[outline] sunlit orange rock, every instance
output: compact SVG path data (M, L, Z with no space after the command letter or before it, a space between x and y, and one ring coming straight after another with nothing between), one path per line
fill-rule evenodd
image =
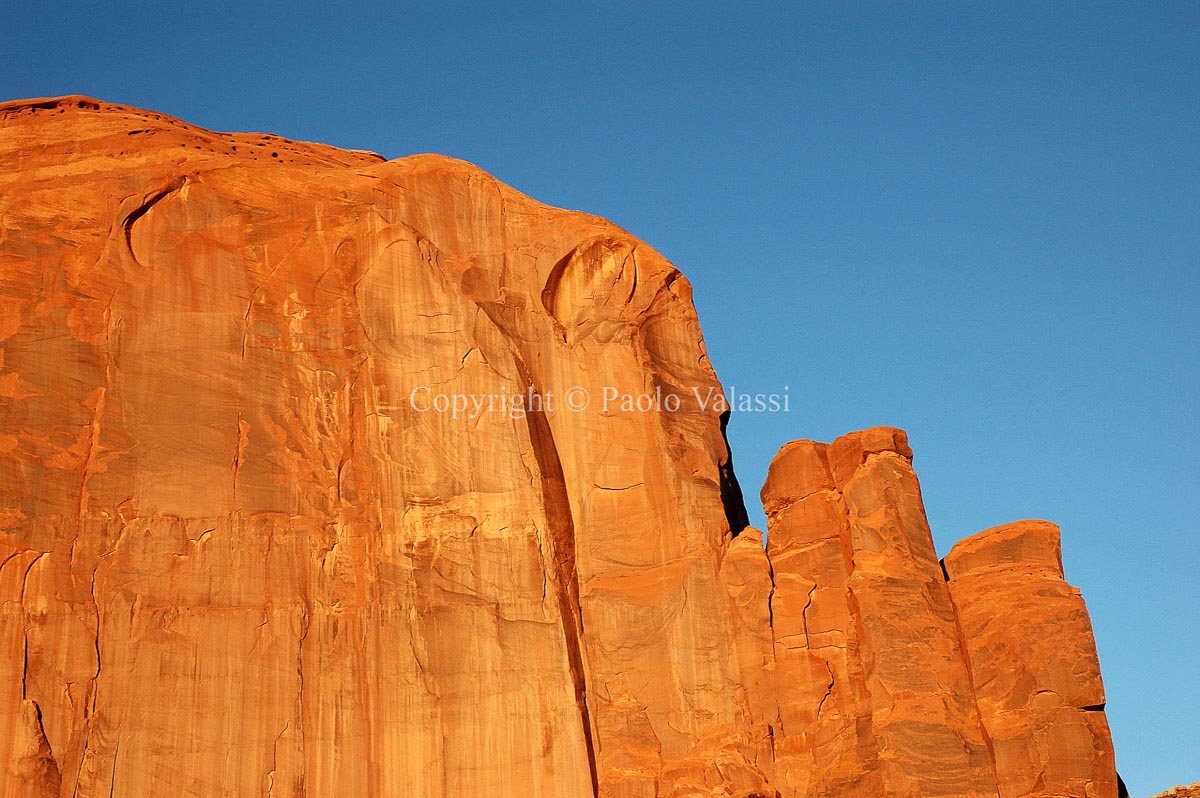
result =
M997 777L1002 798L1063 798L1117 795L1112 742L1104 712L1105 698L1090 620L1079 592L1064 581L1058 527L1046 521L1022 521L987 530L957 544L943 560L970 660L977 702L995 754Z
M540 205L466 163L431 155L395 160L257 134L215 134L157 114L75 97L0 106L0 347L0 519L2 795L553 796L683 795L764 790L719 569L732 522L744 527L717 410L696 403L691 388L720 390L706 356L686 280L658 254L605 220ZM637 395L677 389L686 404L678 411L627 412L603 404L605 387ZM434 409L439 397L492 397L488 408ZM510 408L531 389L547 403L524 413Z
M1154 798L1200 798L1200 783L1195 783L1189 786L1178 786L1154 796Z
M539 204L464 162L429 154L396 160L258 134L216 134L152 112L73 97L0 104L0 798L194 796L583 798L1008 796L1043 751L1057 762L1047 776L1073 790L1089 767L1092 798L1110 798L1099 676L1082 605L1037 545L1027 551L1034 572L1009 567L1008 548L967 542L948 558L949 590L935 555L904 433L887 427L783 447L763 491L770 544L748 524L724 437L720 387L708 361L686 280L656 252L605 220ZM1029 629L1069 632L1070 647L1052 656L1020 630L997 635L992 585L1030 614ZM984 685L993 652L1009 652L1020 665L1021 683ZM996 719L1010 705L1021 718Z
M773 463L761 496L768 516L774 680L768 687L779 706L780 727L775 737L774 783L788 794L811 796L962 796L1117 798L1118 787L1091 624L1078 592L1063 581L1058 529L1047 522L1021 522L983 532L959 544L938 564L904 432L878 427L838 438L832 445L799 440L783 447Z
M830 445L801 440L784 446L771 466L762 496L768 519L768 549L774 573L773 621L778 696L782 726L776 746L780 782L800 796L995 796L995 780L989 748L972 695L969 671L949 595L934 549L904 432L890 428L876 428L842 437Z

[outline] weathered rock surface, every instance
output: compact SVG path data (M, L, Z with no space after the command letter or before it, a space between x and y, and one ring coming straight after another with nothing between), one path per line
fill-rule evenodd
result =
M1024 796L1067 798L1117 794L1117 785L1111 738L1104 713L1105 697L1090 621L1080 593L1064 581L1058 527L1046 521L1023 521L987 530L957 544L943 561L968 653L977 703L995 755L996 772L1002 798Z
M1154 796L1154 798L1200 798L1200 782L1187 786L1178 786Z
M462 161L427 155L396 160L253 134L215 134L161 115L73 96L0 105L0 798L66 796L546 796L1003 796L1021 794L1038 763L1054 762L1028 790L1084 784L1090 797L1109 798L1111 746L1103 729L1099 675L1082 605L1040 548L969 543L948 557L949 588L935 555L903 432L880 427L824 444L793 442L780 452L763 493L769 517L769 552L746 521L716 406L698 400L721 391L707 359L686 280L658 254L602 219L540 205ZM1007 639L989 623L992 585L1030 618ZM1016 657L1019 680L980 682L1000 665L991 655ZM1050 661L1024 630L1070 638ZM679 396L679 408L657 401L627 406L622 397Z
M37 774L37 785L10 777L2 794L227 795L591 795L599 781L610 795L695 794L730 782L758 789L727 605L717 580L727 537L727 454L718 413L688 405L679 412L611 412L599 404L606 385L641 395L663 386L719 388L704 351L686 280L660 256L606 221L537 204L468 164L432 155L394 161L258 135L216 135L159 115L72 97L0 108L3 389L0 500L4 603L2 720L9 772ZM438 396L521 397L530 387L561 402L568 387L590 390L592 405L574 412L459 414L428 409Z
M934 550L904 432L889 428L878 428L842 437L830 445L799 440L784 447L772 464L762 496L768 519L768 548L775 575L773 624L781 725L778 753L781 781L797 795L982 796L996 794L993 766L986 736L973 698L969 671L949 593Z

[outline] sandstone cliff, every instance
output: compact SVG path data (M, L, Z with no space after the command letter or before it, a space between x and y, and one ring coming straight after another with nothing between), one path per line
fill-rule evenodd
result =
M657 253L606 221L538 204L468 164L431 154L397 160L261 135L212 133L155 113L74 97L0 105L0 798L191 796L918 796L1117 795L1098 667L1082 600L1062 580L1056 530L1039 521L982 533L937 563L903 432L880 427L825 445L798 441L782 449L764 489L769 551L747 523L716 406L700 399L721 389L706 356L687 281ZM607 393L660 399L628 407Z

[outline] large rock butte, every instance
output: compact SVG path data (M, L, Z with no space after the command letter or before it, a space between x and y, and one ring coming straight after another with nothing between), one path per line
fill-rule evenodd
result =
M717 408L697 398L719 393L684 277L656 252L604 220L539 204L464 162L427 154L397 160L256 134L219 134L135 109L73 96L0 105L0 798L195 796L629 797L738 796L1067 796L1116 798L1116 780L1095 648L1081 598L1062 579L1056 527L1027 521L971 537L938 564L904 433L889 427L783 447L763 490L769 544L747 524ZM681 407L605 405L606 388L637 396L679 395ZM453 407L453 397L491 397L491 407Z

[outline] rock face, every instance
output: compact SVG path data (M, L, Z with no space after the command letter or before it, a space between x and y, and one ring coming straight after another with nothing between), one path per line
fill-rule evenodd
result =
M1117 788L1112 743L1104 713L1105 698L1089 617L1079 592L1064 581L1058 527L1045 521L1024 521L984 531L956 545L943 561L966 645L979 710L995 754L996 772L1002 798L1022 796L1063 796L1116 795Z
M1157 795L1153 798L1195 798L1200 795L1200 783L1196 783L1189 786L1178 786Z
M686 280L657 253L606 221L541 205L467 164L440 156L382 157L253 134L215 134L158 114L73 96L0 105L0 798L195 796L614 796L1116 796L1098 670L1083 605L1048 558L1050 533L982 534L947 557L948 586L935 556L903 432L880 427L826 445L798 441L782 450L762 495L769 515L769 552L747 521L724 438L719 385L707 359ZM1030 620L1019 630L988 625L1009 602ZM1068 640L1050 653L1043 642L1052 633Z
M995 796L996 784L988 741L973 698L969 668L950 596L935 553L905 435L897 429L879 428L838 438L831 446L802 440L784 447L773 463L761 495L768 515L769 554L775 573L774 647L781 726L779 743L780 783L799 796Z
M773 462L762 495L769 522L768 550L774 571L773 624L776 703L781 712L775 783L791 794L810 796L969 796L1088 798L1118 795L1112 743L1104 713L1104 694L1090 621L1079 593L1064 581L1058 527L1044 521L1025 521L986 530L958 544L939 566L904 433L887 427L846 435L829 445L800 440L784 447Z

